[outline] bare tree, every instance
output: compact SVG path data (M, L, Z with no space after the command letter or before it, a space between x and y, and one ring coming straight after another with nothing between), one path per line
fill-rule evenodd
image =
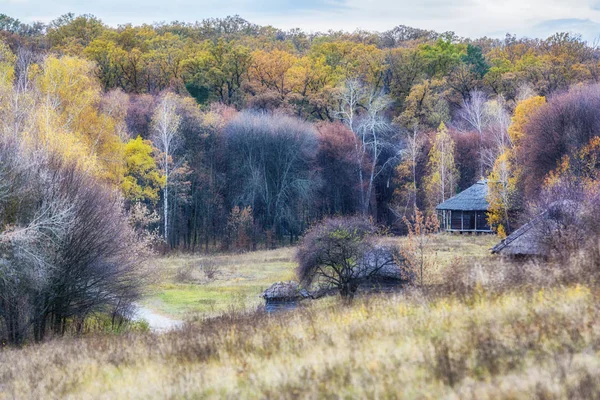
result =
M62 334L70 321L75 321L78 330L82 328L85 318L95 312L110 312L118 308L124 310L139 294L139 287L143 282L136 266L143 258L143 248L137 244L137 237L128 224L118 195L95 181L75 166L63 164L58 157L35 158L36 164L31 164L28 152L14 143L3 140L0 144L0 274L0 330L3 321L10 342L19 345L30 336L41 341L50 326L55 333Z
M345 83L338 95L339 107L335 115L346 124L353 133L357 136L357 126L356 122L360 105L364 99L366 91L362 83L357 79L348 79ZM365 153L365 147L363 142L355 142L358 170L360 194L360 204L363 214L365 209L364 194L364 181L365 179L363 170Z
M165 175L165 185L163 191L163 213L164 235L165 240L168 241L169 237L169 185L170 167L173 155L179 146L180 142L179 130L181 119L176 110L177 106L176 95L169 93L165 93L162 97L157 105L152 118L152 126L153 134L152 139L154 144L161 152L161 158L160 165Z
M479 153L480 157L479 164L479 170L480 176L484 176L483 163L483 150L484 132L489 123L489 116L486 108L487 96L482 91L475 90L470 93L469 100L463 99L461 108L459 112L459 117L467 124L469 128L475 130L479 136Z
M355 79L351 79L346 81L339 95L339 109L336 114L357 136L360 140L356 144L356 149L360 189L360 201L362 213L366 215L369 211L375 180L379 175L383 171L397 160L400 153L399 149L395 149L391 137L394 132L392 126L383 114L391 103L391 99L380 91L369 90L363 83ZM392 149L394 155L381 164L381 156L386 149ZM367 177L362 169L367 165Z
M426 217L419 209L415 207L414 214L410 220L404 216L403 221L407 227L408 231L408 240L406 246L402 252L412 271L419 271L420 279L420 285L423 286L424 282L424 272L427 263L425 257L426 247L433 235L439 232L440 225L436 214L431 215Z
M370 204L375 180L385 169L396 161L400 153L399 148L393 148L395 147L391 140L394 130L386 117L382 115L391 102L390 98L381 94L371 94L366 104L366 113L360 120L358 132L362 143L362 153L369 156L370 162L368 170L368 178L366 191L362 199L363 209L363 214L367 214ZM382 153L387 149L393 151L394 155L390 157L381 165L381 159Z
M242 113L228 125L225 130L230 178L229 194L232 208L236 206L251 207L255 218L267 229L274 228L279 236L285 231L291 236L299 234L301 230L302 216L319 185L317 178L312 169L315 155L317 151L317 133L312 125L291 117L249 113Z
M413 278L411 272L403 269L404 263L398 249L394 247L388 248L380 246L375 241L375 227L367 220L363 218L353 217L351 218L336 218L328 219L310 229L306 234L301 245L298 249L296 256L298 263L297 273L300 280L306 286L316 283L324 289L336 288L344 299L352 299L358 289L360 283L384 275L393 275L398 278L408 281Z
M490 145L483 149L482 156L483 167L488 170L492 169L496 160L506 149L512 147L512 143L508 134L508 129L511 123L511 117L506 108L505 101L501 96L496 99L486 102L485 107L485 113L487 114L488 126L488 131L491 141Z

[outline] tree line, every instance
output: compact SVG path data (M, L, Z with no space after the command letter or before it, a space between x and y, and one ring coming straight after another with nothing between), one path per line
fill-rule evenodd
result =
M139 266L148 248L195 251L250 250L295 243L309 227L326 217L358 215L401 232L407 228L403 222L424 210L430 219L435 215L435 206L484 177L490 182L490 223L501 236L515 229L538 207L574 192L594 203L598 177L599 51L571 34L559 33L547 39L471 39L401 26L386 32L335 32L307 34L299 30L283 31L250 23L238 17L183 23L109 27L93 16L68 14L50 23L27 24L0 14L0 327L14 343L82 327L89 316L99 312L126 315L139 292Z
M25 24L6 15L0 16L6 77L22 97L33 84L42 96L60 98L44 106L59 114L44 124L73 131L73 135L46 134L46 145L60 147L65 156L85 165L97 177L120 188L126 199L126 209L144 210L146 228L164 238L169 247L193 249L269 246L295 241L308 225L326 215L363 214L402 230L401 220L418 208L433 212L434 206L483 177L499 183L494 190L491 223L502 231L512 230L510 222L522 201L515 200L514 148L518 143L518 126L532 104L578 85L598 82L598 50L572 34L558 33L546 39L528 39L507 35L505 39L463 39L450 32L441 33L401 26L385 32L334 32L308 34L298 30L285 31L250 23L237 16L189 23L178 22L110 27L94 16L67 14L47 24Z

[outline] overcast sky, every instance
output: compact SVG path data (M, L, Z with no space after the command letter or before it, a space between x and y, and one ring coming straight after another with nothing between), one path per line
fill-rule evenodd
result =
M594 41L600 34L600 0L98 0L94 1L74 0L0 0L0 12L27 22L38 21L47 22L67 12L94 14L108 24L114 26L128 22L136 24L176 20L190 22L211 17L221 17L237 14L251 22L286 29L298 27L308 31L326 31L330 29L341 29L349 31L360 29L383 31L400 24L439 31L454 31L461 36L476 37L485 36L502 37L508 32L531 37L546 37L557 31L568 31L582 34L587 41Z

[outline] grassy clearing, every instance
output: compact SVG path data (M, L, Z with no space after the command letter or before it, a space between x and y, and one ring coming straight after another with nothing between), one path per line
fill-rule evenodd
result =
M274 250L231 255L197 256L174 256L158 259L155 268L157 275L156 283L150 287L148 296L143 302L145 306L164 314L179 318L189 318L196 314L206 315L217 315L227 311L252 309L263 303L258 295L273 282L294 279L295 264L293 260L294 252L293 247ZM208 279L201 268L208 263L217 271L213 279Z
M547 399L598 398L600 392L600 312L597 293L581 285L492 294L483 289L467 297L449 297L427 300L417 293L398 296L363 299L348 307L335 304L314 303L310 308L272 316L261 314L229 315L165 335L135 334L124 337L96 337L60 340L19 350L0 351L0 398L232 398L290 398L384 398L461 399L534 398Z
M197 256L174 256L158 259L156 269L157 277L156 282L150 289L149 294L144 301L144 305L160 313L177 318L192 318L196 316L212 316L235 310L251 310L262 304L263 300L259 297L260 293L274 282L295 279L294 248L289 247L281 249L233 255ZM429 266L426 272L425 282L431 284L441 283L444 269L459 257L472 263L482 262L490 259L489 250L498 240L495 236L448 235L442 234L432 238L428 245L427 259ZM208 262L215 266L217 273L214 279L207 279L201 267ZM385 242L404 244L407 238L385 238Z

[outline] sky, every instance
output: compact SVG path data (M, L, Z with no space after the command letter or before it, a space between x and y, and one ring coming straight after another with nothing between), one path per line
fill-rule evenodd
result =
M112 26L125 23L141 24L145 23L179 21L191 22L208 18L238 15L251 22L283 29L300 28L308 32L326 31L330 29L352 31L359 29L374 31L384 31L399 25L405 25L442 32L453 31L464 37L503 37L507 32L523 36L544 38L558 31L566 31L580 34L591 43L600 37L600 0L98 0L94 1L76 0L0 0L0 12L25 22L41 21L48 22L61 15L70 12L77 14L93 14Z

